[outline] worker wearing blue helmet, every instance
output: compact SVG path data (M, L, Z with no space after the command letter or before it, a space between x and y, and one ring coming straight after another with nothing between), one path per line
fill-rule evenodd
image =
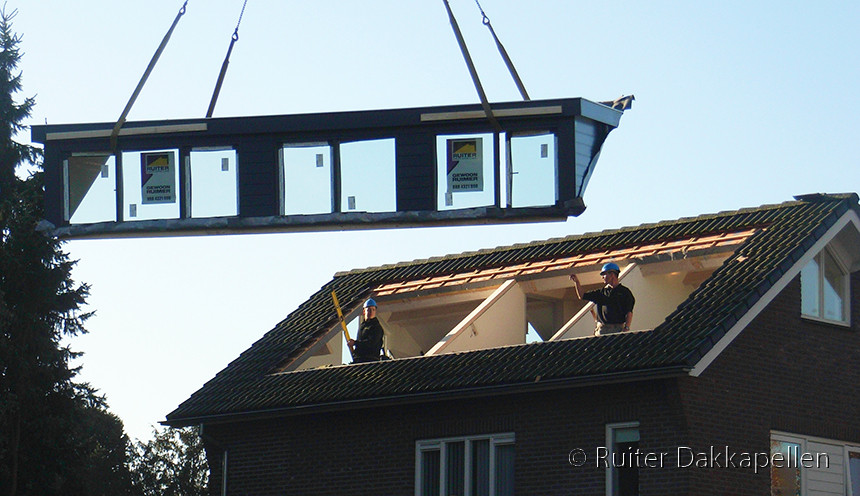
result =
M353 354L353 363L358 363L376 361L380 360L381 351L383 346L384 331L380 323L377 318L377 304L374 299L370 298L363 304L363 317L356 339L347 341L347 343Z
M579 280L575 274L569 276L573 282L577 297L583 300L593 302L596 308L596 312L592 312L596 322L595 335L600 335L628 331L632 322L635 299L631 291L619 282L620 268L616 263L610 262L602 266L600 274L605 284L602 288L582 293Z

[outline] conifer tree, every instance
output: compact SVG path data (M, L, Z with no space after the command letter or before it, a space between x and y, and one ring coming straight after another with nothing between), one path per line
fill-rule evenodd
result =
M93 485L83 477L94 477L97 484L116 479L120 483L109 485L111 495L128 493L123 487L131 487L124 451L128 444L120 420L107 412L103 402L91 387L72 382L76 372L69 363L77 355L61 343L62 338L85 332L83 324L89 314L80 311L88 294L88 285L74 283L70 277L74 263L62 250L60 241L35 229L42 218L43 192L41 174L38 170L39 149L16 141L18 133L26 131L25 119L29 117L34 105L34 98L25 98L19 104L15 98L22 89L22 78L19 69L21 38L11 30L16 12L7 13L3 7L0 11L0 496L71 494L94 494Z

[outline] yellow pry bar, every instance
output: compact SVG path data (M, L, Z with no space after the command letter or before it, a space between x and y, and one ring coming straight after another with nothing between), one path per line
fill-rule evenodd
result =
M331 292L336 311L346 339L348 341L351 339L343 316L342 311L337 298L335 291Z

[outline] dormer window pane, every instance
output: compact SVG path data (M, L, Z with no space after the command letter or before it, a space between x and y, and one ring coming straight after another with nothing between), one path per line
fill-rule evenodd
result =
M825 252L824 254L825 264L824 266L823 293L824 319L843 321L845 320L844 310L845 306L844 292L846 285L846 277L836 261L829 253Z
M832 322L848 324L848 315L849 289L847 273L839 262L826 248L814 258L801 272L801 303L803 316Z
M819 307L819 273L818 256L803 268L801 274L801 288L802 314L806 316L817 316L820 314Z

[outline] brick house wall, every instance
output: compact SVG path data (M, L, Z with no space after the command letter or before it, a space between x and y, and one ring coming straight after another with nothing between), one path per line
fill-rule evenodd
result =
M412 495L415 491L415 444L417 440L511 432L515 434L515 494L569 495L605 495L605 469L597 466L594 456L597 446L605 446L605 424L635 420L641 421L642 450L665 451L677 444L682 431L678 405L678 393L673 380L656 381L425 403L291 416L205 427L211 469L210 490L213 495L221 494L220 451L213 443L228 447L228 494L261 496L298 494L333 495ZM686 474L678 471L650 470L641 474L643 494L678 494L687 483ZM590 461L583 467L572 467L568 461L568 453L575 448L585 449Z
M770 472L739 468L680 468L676 456L678 446L688 446L698 451L727 446L734 452L769 453L771 429L860 443L860 427L856 420L860 407L860 368L845 366L855 360L860 341L860 305L855 304L860 293L860 272L852 275L852 328L823 324L800 318L800 278L794 279L700 376L534 392L326 412L205 426L205 441L211 469L210 490L213 495L221 494L221 449L228 448L228 495L255 496L302 494L414 495L417 440L512 432L515 436L515 494L568 495L605 495L605 469L595 463L596 448L605 446L605 426L609 423L639 421L641 451L667 454L664 467L639 469L641 495L756 495L769 494ZM588 456L586 466L572 467L567 460L570 450L583 448Z
M775 430L860 444L860 369L857 365L857 351L860 347L860 307L857 303L860 292L860 272L851 276L851 328L801 319L800 279L796 277L700 376L683 378L679 386L684 412L695 451L713 446L730 446L733 452L770 453L770 430ZM768 468L756 474L751 468L687 468L691 475L691 495L755 495L770 494L770 472Z

